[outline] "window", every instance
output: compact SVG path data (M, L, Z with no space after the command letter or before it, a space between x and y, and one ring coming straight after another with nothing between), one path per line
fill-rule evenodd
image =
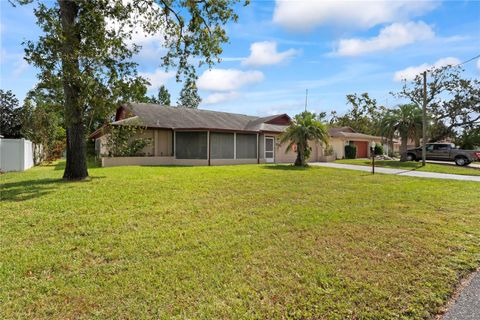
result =
M257 159L257 134L238 134L237 132L236 139L236 155L237 159Z
M176 148L175 153L177 159L207 159L207 132L187 132L179 131L175 133L175 144Z
M210 155L212 159L234 159L234 133L218 133L214 132L210 133L211 155Z
M450 145L446 144L437 144L439 145L434 145L434 150L443 151L448 151L450 149Z

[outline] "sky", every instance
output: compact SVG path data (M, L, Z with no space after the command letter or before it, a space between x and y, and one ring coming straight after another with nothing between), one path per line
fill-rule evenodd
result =
M222 61L211 68L199 68L197 85L202 99L200 108L261 116L282 113L293 115L303 111L308 88L308 110L315 112L334 110L341 114L349 108L346 99L346 94L367 92L382 105L393 107L399 103L390 93L400 91L403 79L410 79L427 68L460 63L480 54L480 1L426 1L394 0L360 1L322 0L268 1L252 0L249 6L237 5L238 22L228 24L226 28L230 41L223 46ZM12 7L8 1L0 0L0 87L4 90L12 90L21 101L36 82L36 69L23 60L23 41L37 39L41 33L35 22L32 5ZM166 72L160 67L162 50L159 36L144 37L140 35L134 37L143 48L134 59L139 65L138 72L150 80L149 94L154 94L163 83L172 94L172 104L176 103L182 85L175 82L175 71ZM466 78L480 78L480 60L476 59L464 65Z

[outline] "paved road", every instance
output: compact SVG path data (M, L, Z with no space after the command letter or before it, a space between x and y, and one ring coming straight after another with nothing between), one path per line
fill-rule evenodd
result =
M478 271L469 284L463 290L458 298L452 306L446 313L443 318L443 320L476 320L480 319L480 274Z
M391 174L405 176L417 177L426 178L443 179L447 179L467 181L473 181L480 182L480 176L473 176L441 173L429 172L416 171L412 170L398 169L375 167L375 172L386 174ZM362 171L371 172L371 167L367 166L353 165L336 163L326 162L314 162L309 165L343 169Z

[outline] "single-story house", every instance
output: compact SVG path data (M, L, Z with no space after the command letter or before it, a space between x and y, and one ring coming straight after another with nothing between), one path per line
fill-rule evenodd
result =
M126 157L102 157L102 166L135 165L215 165L269 163L294 163L297 154L292 150L286 153L287 144L280 144L279 137L290 124L291 119L287 114L283 114L261 117L214 111L176 107L169 107L155 104L139 103L129 103L118 108L113 126L130 125L141 126L145 129L137 137L146 138L151 141L142 151L142 156ZM357 133L350 128L331 128L329 132L331 136L330 144L333 148L335 158L340 159L344 157L344 144L355 143L357 147L359 157L369 157L369 151L368 145L372 140L381 143L381 137L375 137ZM106 145L108 132L105 128L101 128L89 136L94 139L98 154L103 155L109 154ZM311 143L312 151L309 162L321 161L324 157L325 147L317 143Z
M366 158L370 157L370 146L372 141L378 144L383 144L384 138L378 136L374 136L361 133L357 132L353 129L349 127L335 127L329 129L330 142L329 143L333 148L337 160L338 159L343 159L345 156L345 145L351 144L356 146L356 158Z

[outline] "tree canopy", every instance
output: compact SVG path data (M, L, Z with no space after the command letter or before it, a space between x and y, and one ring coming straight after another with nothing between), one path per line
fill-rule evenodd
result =
M146 102L164 105L166 106L170 106L171 104L171 96L165 85L162 85L158 90L158 92L156 96L153 95L149 97L146 97Z
M422 133L422 110L415 104L404 104L406 105L401 105L397 108L387 110L384 116L381 120L380 125L382 135L392 139L395 133L398 133L401 139L401 161L406 161L406 155L408 139L415 139Z
M64 175L64 179L75 180L87 177L85 140L89 119L111 113L120 101L140 101L145 95L147 81L137 74L136 65L132 58L141 49L134 41L133 36L138 34L151 35L160 33L166 52L164 56L159 58L159 62L164 68L176 68L178 80L183 77L192 81L196 78L196 67L205 64L212 65L218 58L222 51L221 45L228 40L224 26L230 21L236 21L238 17L233 8L239 0L210 1L206 0L188 1L158 0L115 1L107 0L59 0L53 3L49 1L17 0L20 4L35 3L34 12L43 34L35 41L25 41L26 60L39 69L39 81L46 85L60 83L63 99L66 134L67 161Z
M427 71L427 108L429 117L433 124L442 127L447 133L455 132L459 134L464 130L469 130L477 128L480 124L480 79L467 79L462 76L463 68L459 66L445 66L440 68L433 68ZM402 90L394 95L401 98L407 98L413 103L422 106L423 102L423 77L420 73L413 81L404 80Z
M5 90L0 89L0 134L5 138L22 138L21 129L21 110L19 107L19 102L18 100L11 90L3 91Z
M180 96L177 105L181 107L193 108L194 109L198 108L199 105L201 101L201 97L199 96L197 87L195 81L191 79L187 79L182 88L180 92Z
M375 135L379 133L379 121L385 111L385 107L377 105L377 101L369 96L366 92L359 95L357 94L349 94L346 96L348 105L349 103L352 107L346 113L340 116L334 111L331 112L330 125L341 127L347 126L359 132L367 134Z

